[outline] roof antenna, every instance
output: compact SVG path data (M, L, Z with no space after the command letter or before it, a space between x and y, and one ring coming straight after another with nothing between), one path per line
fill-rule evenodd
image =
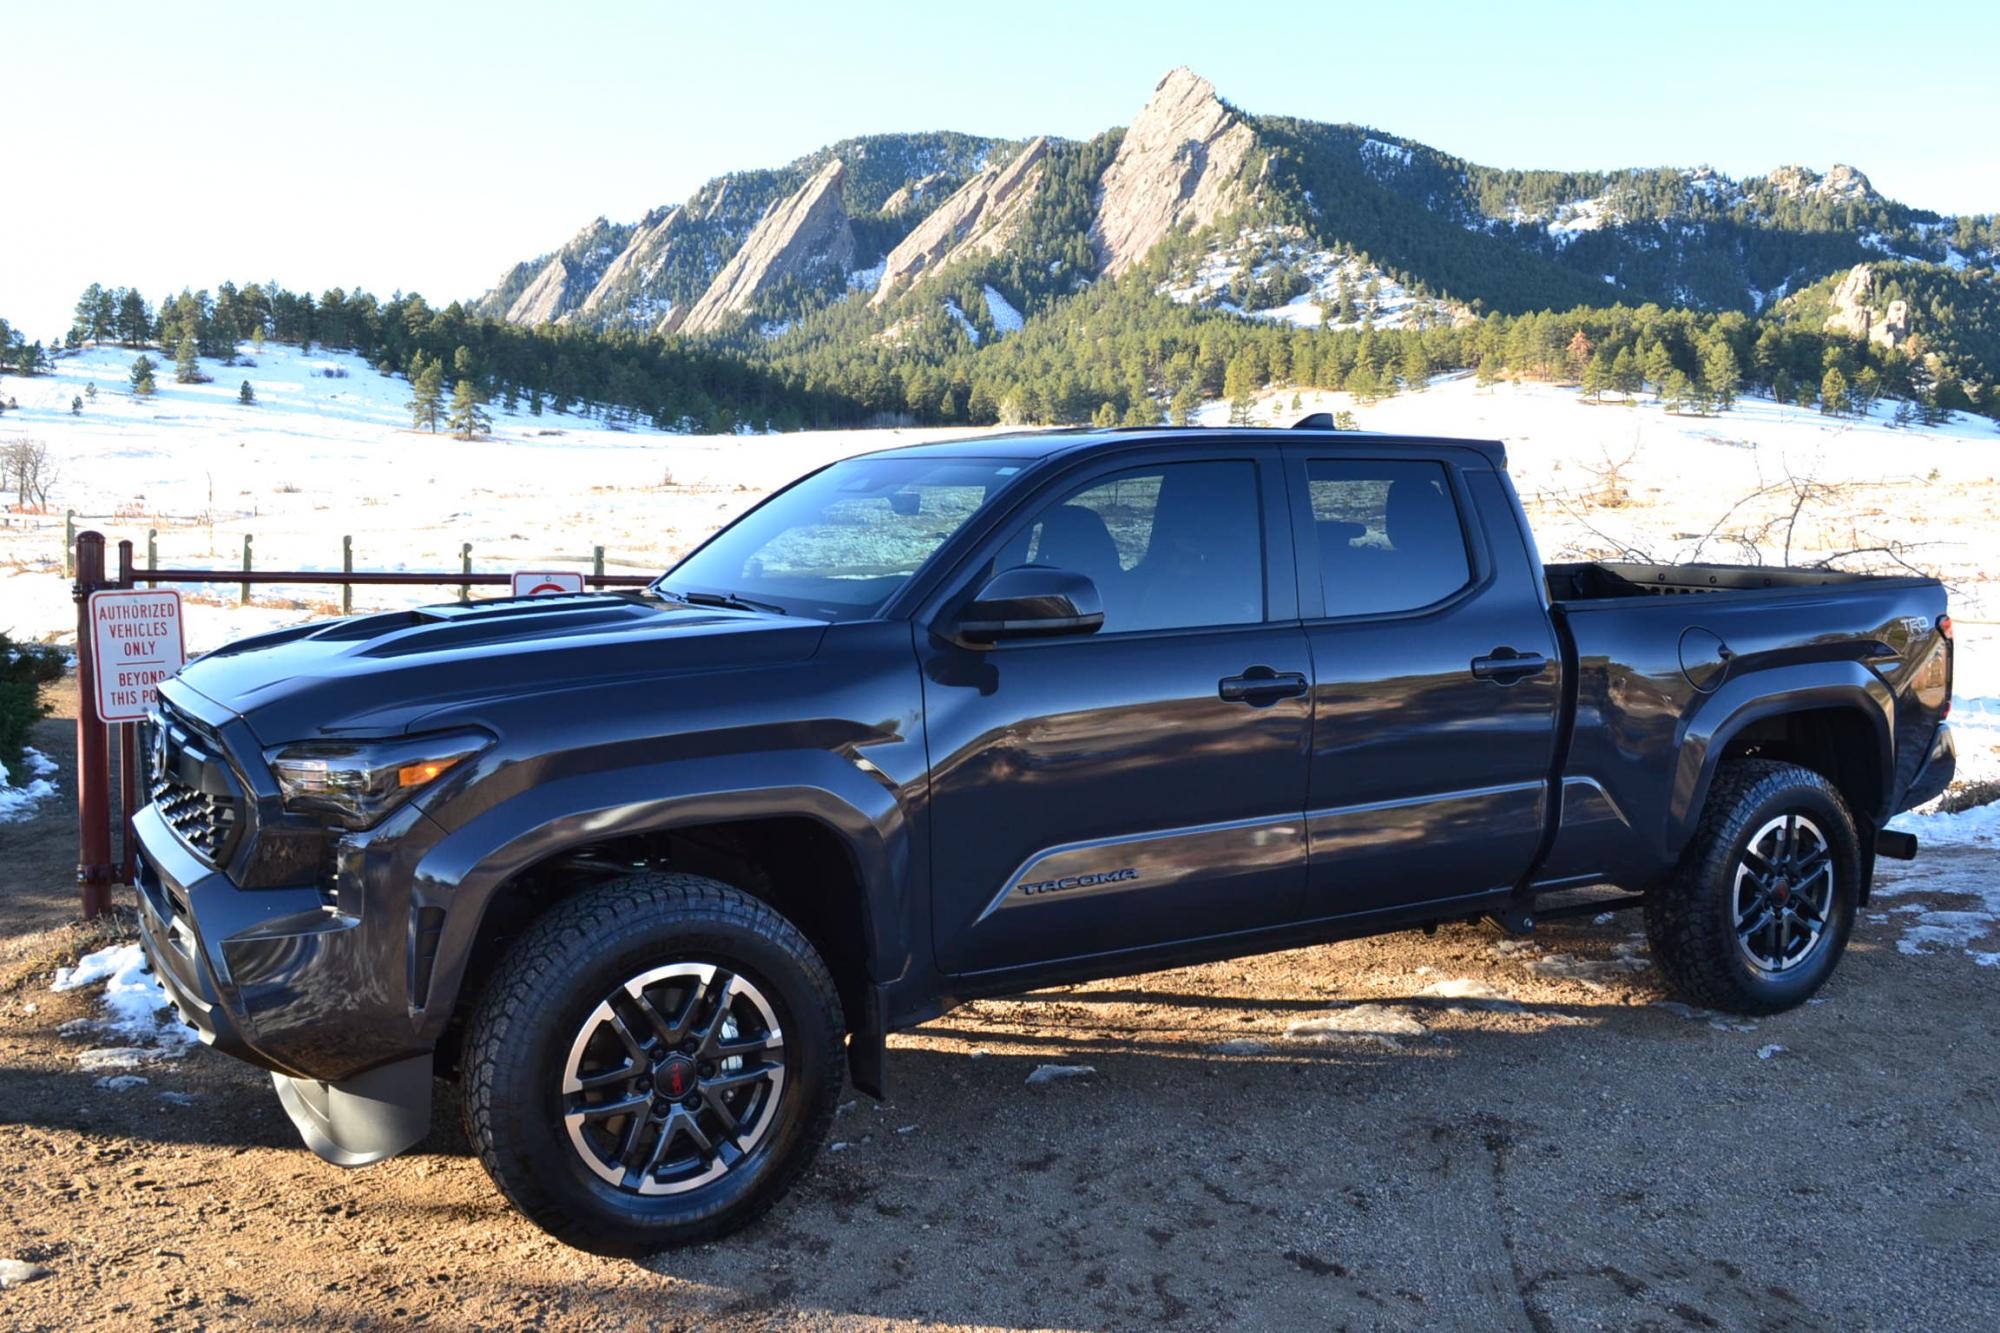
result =
M1295 422L1291 429L1335 430L1335 419L1331 413L1322 411L1312 413Z

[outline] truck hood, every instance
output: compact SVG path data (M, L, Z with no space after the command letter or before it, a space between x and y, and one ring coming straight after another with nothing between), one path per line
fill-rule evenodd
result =
M799 660L811 656L827 628L824 622L728 608L696 607L636 594L600 593L445 605L302 625L255 636L195 659L165 688L169 699L190 690L208 704L199 712L241 715L266 745L324 736L393 734L423 727L431 714L476 714L483 699L504 699Z

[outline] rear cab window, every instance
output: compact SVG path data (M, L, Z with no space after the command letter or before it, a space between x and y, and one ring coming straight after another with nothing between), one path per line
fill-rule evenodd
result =
M1412 612L1447 599L1467 586L1473 577L1463 513L1447 469L1442 463L1419 459L1313 458L1304 465L1312 524L1299 549L1305 583L1318 582L1324 599L1323 617L1332 618Z

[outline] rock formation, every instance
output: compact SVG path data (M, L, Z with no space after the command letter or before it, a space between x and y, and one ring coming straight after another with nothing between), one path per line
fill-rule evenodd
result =
M1005 245L1025 215L1044 178L1049 145L1046 138L1037 137L1009 163L981 171L950 196L887 255L882 279L870 304L881 305L900 287L966 256L993 253Z
M1204 226L1243 202L1244 194L1239 172L1254 141L1254 130L1220 101L1212 85L1182 66L1167 74L1127 131L1113 161L1103 174L1091 239L1106 273L1114 276L1138 262L1172 229Z
M1769 174L1768 181L1778 193L1793 197L1818 196L1857 201L1871 200L1878 197L1866 175L1846 164L1836 164L1823 176L1807 167L1796 165L1781 166Z
M1908 339L1910 332L1910 314L1907 302L1898 298L1889 302L1879 319L1868 301L1874 287L1874 274L1871 265L1861 264L1851 269L1831 295L1832 312L1824 323L1827 330L1846 334L1888 347L1896 347Z
M475 306L481 311L515 323L532 324L558 319L581 305L607 267L624 248L632 228L627 225L615 225L600 216L553 254L529 264L518 265Z
M855 255L855 241L842 195L845 178L843 164L837 159L828 163L803 188L771 207L697 301L671 312L661 324L661 332L703 333L721 327L785 278L806 276L828 267L846 270Z

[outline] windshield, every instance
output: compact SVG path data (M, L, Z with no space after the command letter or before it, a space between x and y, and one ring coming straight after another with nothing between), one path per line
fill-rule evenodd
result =
M732 524L662 577L653 587L668 595L696 593L766 604L785 613L832 620L866 619L898 592L930 557L1021 470L1021 463L1002 460L862 457L837 463L796 483Z

